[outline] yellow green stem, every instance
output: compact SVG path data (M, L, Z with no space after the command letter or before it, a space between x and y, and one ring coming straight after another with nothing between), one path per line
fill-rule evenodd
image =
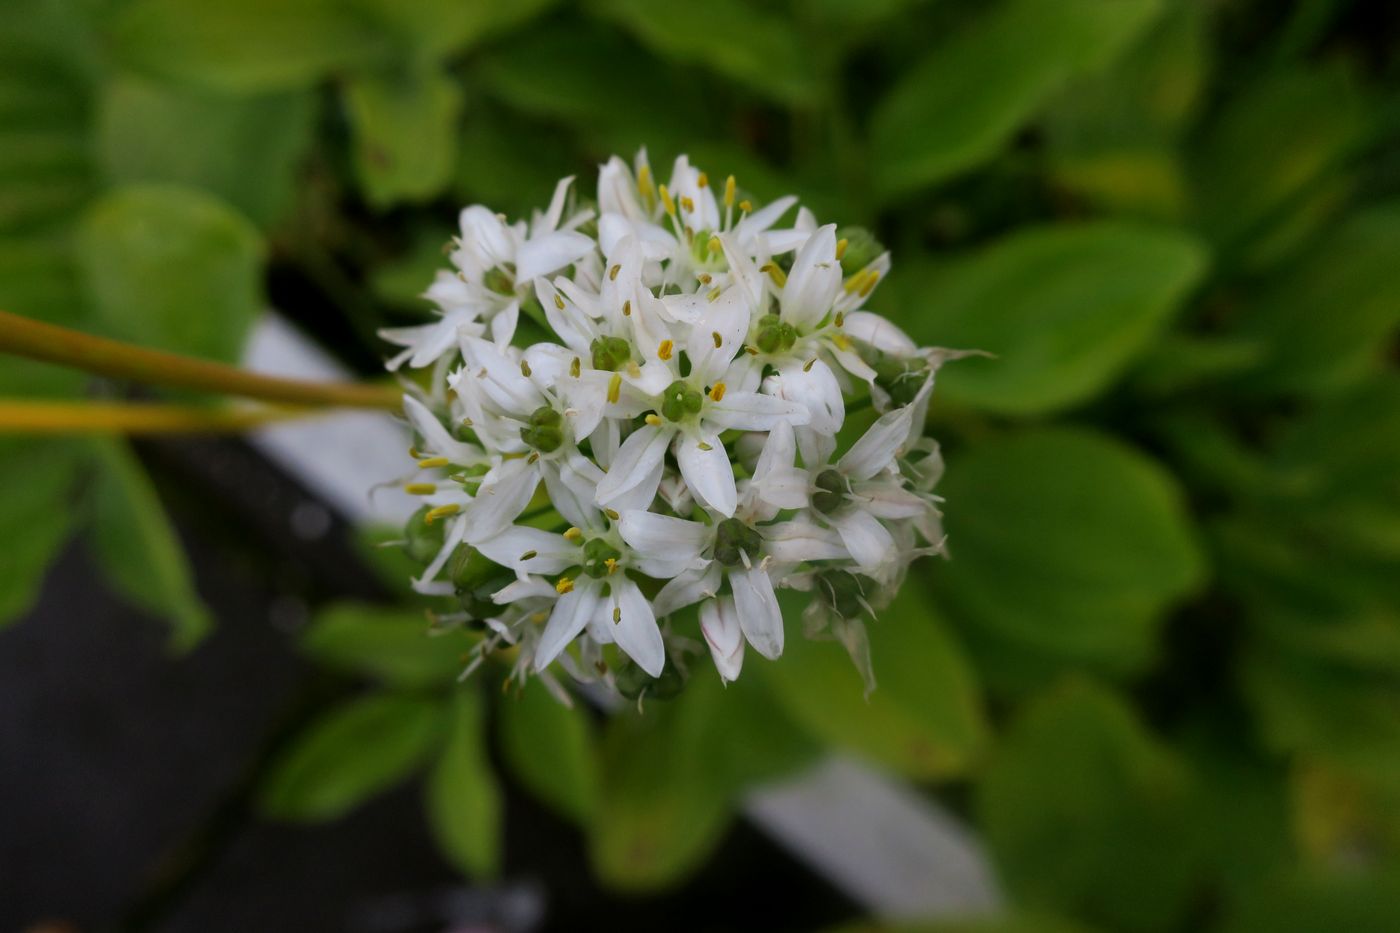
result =
M260 407L238 408L211 408L187 405L147 404L93 401L41 401L0 399L0 435L107 434L138 435L184 433L235 433L272 422L318 414L316 409Z
M401 405L400 392L387 385L315 382L260 375L229 365L141 347L0 311L0 351L113 378L155 385L251 398L292 405L395 409Z

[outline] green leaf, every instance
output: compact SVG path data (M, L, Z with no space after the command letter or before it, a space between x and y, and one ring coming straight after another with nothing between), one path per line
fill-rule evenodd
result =
M195 190L160 186L129 186L112 191L90 207L79 232L79 256L85 282L99 320L118 336L148 346L227 361L237 361L250 326L262 306L260 275L262 247L258 233L247 220L216 199Z
M696 667L677 700L647 702L644 713L622 712L609 721L604 735L600 807L589 838L593 868L603 881L619 889L650 890L673 884L704 861L723 835L738 794L747 785L777 777L809 763L815 750L804 740L799 729L777 710L776 702L751 673L725 688L708 665Z
M132 70L227 92L250 93L308 86L337 71L382 61L393 50L389 34L369 17L357 12L349 0L249 0L211 4L196 0L137 0L124 6L115 19L111 40L118 61Z
M958 609L957 618L972 632L984 631L1042 658L1049 669L1075 663L1118 674L1138 670L1152 655L1165 609L1200 584L1204 567L1177 487L1157 464L1114 440L1082 430L1042 429L1004 436L951 459L940 492L946 499L946 523L951 559L933 568L932 586ZM995 668L995 655L984 660Z
M276 819L311 822L336 819L374 795L401 781L423 763L441 735L442 717L438 703L405 695L377 694L350 701L313 722L278 756L260 790L260 804L266 814Z
M1256 263L1267 242L1260 236L1269 226L1288 219L1295 209L1309 210L1307 196L1355 151L1368 131L1369 108L1357 78L1343 65L1330 64L1311 69L1267 70L1223 107L1206 133L1193 162L1199 225L1214 243L1254 253ZM1327 214L1313 209L1292 239L1297 240Z
M98 126L98 149L105 174L113 183L169 183L203 189L233 205L262 227L269 227L285 213L293 196L297 168L311 144L315 108L313 95L305 90L248 96L234 96L130 76L119 76L105 84Z
M709 0L703 4L681 3L654 3L643 0L596 0L592 7L628 31L662 57L672 62L699 64L762 93L776 101L798 107L815 102L819 88L811 58L804 49L792 24L744 0Z
M403 201L420 202L436 196L449 184L456 161L457 126L463 103L461 87L450 76L435 70L363 73L346 83L346 100L355 134L354 162L359 183L371 204L383 208Z
M166 619L172 627L172 646L178 650L187 650L203 639L213 625L213 618L195 590L191 569L181 544L147 474L127 445L116 440L96 443L97 467L92 533L96 556L107 579L128 599L135 604Z
M531 211L547 203L559 178L578 171L570 155L571 139L560 131L499 113L487 111L476 115L470 120L459 142L459 162L454 189L462 199L486 204L511 216L529 217Z
M996 751L977 790L976 811L1003 877L1020 903L1033 907L1060 910L1114 930L1141 931L1176 929L1190 892L1196 855L1186 810L1191 778L1180 762L1149 735L1120 698L1104 689L1076 681L1045 695L1020 714Z
M477 640L461 629L432 630L422 612L404 608L341 603L320 611L302 636L301 649L319 664L371 677L396 687L417 688L453 683L465 666L464 656Z
M1005 0L916 63L877 106L871 124L873 175L878 191L886 199L939 182L995 154L1040 105L1070 77L1102 68L1128 47L1162 7L1159 0Z
M49 565L71 532L77 510L74 505L75 488L89 449L79 442L65 439L0 438L0 537L4 542L4 560L0 562L0 627L15 620L33 606Z
M781 662L766 668L776 695L791 716L823 743L855 752L916 781L943 778L965 772L984 742L986 729L974 674L958 646L911 581L891 605L866 624L877 687L867 700L859 673L843 647L834 641L819 642L797 637L788 640ZM783 597L785 619L799 620L805 597Z
M1068 920L1042 913L1015 912L1010 914L1000 910L994 916L962 918L951 918L943 920L911 921L872 924L862 923L834 928L826 933L1089 933L1088 928Z
M581 825L589 825L597 810L600 791L600 769L593 729L583 709L564 707L539 683L529 682L518 696L506 696L499 705L499 728L502 753L506 762L525 787L560 812Z
M483 702L479 690L473 688L454 691L448 741L428 778L426 789L426 805L429 824L441 850L464 873L474 877L491 877L499 870L502 844L502 796L489 763L484 728Z
M1295 874L1281 877L1256 889L1249 898L1234 906L1221 928L1224 933L1316 933L1320 931L1346 931L1350 933L1389 933L1400 915L1400 876L1393 870L1360 870L1309 876Z
M401 50L418 61L436 61L522 27L556 4L559 0L515 0L509 4L492 0L349 0L350 5L373 19L390 33Z
M1106 221L1079 225L1027 228L945 270L933 283L920 288L918 272L900 291L914 297L901 321L921 343L985 350L996 358L959 361L939 374L939 395L945 400L1005 414L1030 415L1054 411L1088 400L1107 387L1156 338L1205 270L1205 255L1197 242L1174 230Z
M1391 202L1360 211L1329 232L1295 261L1269 278L1261 292L1246 303L1235 324L1236 332L1263 345L1265 359L1242 383L1254 391L1320 393L1337 391L1382 368L1400 322L1400 276L1396 275L1396 258L1400 253L1400 202Z

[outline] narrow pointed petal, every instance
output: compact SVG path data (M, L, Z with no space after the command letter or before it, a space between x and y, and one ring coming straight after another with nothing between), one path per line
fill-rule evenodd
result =
M665 450L673 435L672 430L650 425L643 425L631 434L618 450L604 479L599 483L597 491L597 504L605 506L624 494L650 482L650 478L655 474L657 486L661 478L654 468L664 461ZM650 491L653 496L656 490L654 485Z
M762 431L770 430L781 420L795 426L808 424L810 416L807 406L803 403L754 392L735 392L726 394L721 401L709 403L705 410L705 422L722 430L733 429Z
M529 240L518 252L516 278L519 283L527 283L538 277L551 274L583 258L594 248L594 241L586 235L571 231L557 231Z
M579 561L579 548L561 535L526 526L512 526L477 544L477 549L495 563L513 570L519 574L556 574Z
M453 464L468 465L483 462L483 453L471 444L455 440L438 419L416 398L406 395L403 402L404 411L413 427L423 439L425 452L448 458Z
M837 468L853 480L867 480L891 464L909 436L912 413L907 406L881 416L855 443L837 463Z
M712 658L721 677L726 683L737 679L741 670L745 643L733 599L729 597L721 597L704 602L700 609L700 627L711 652Z
M651 605L635 583L625 578L614 583L608 624L612 625L614 638L620 649L652 677L659 676L665 664L665 648Z
M875 516L854 508L833 521L837 531L851 556L863 569L874 570L894 557L896 548L894 538Z
M537 672L542 671L557 658L560 654L600 611L600 598L599 589L594 581L586 580L557 601L535 650L534 667Z
M756 567L749 570L730 571L729 577L734 593L734 601L741 628L748 642L764 657L775 660L783 654L784 632L782 615L767 571Z
M722 582L722 569L720 563L712 562L703 570L688 571L673 578L659 591L653 601L653 607L656 615L663 617L716 594Z
M815 231L797 254L782 290L780 302L783 319L798 325L814 325L830 311L841 287L841 266L835 255L836 245L835 224L828 224Z
M496 534L516 519L533 496L541 476L537 465L528 463L524 458L507 461L487 475L474 498L461 513L467 525L466 541L475 545Z
M723 444L716 434L680 435L675 448L678 465L691 493L712 509L727 517L732 516L737 506L737 491L733 468Z

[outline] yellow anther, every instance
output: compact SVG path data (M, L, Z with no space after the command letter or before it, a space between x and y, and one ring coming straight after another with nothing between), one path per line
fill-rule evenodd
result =
M831 340L841 351L848 351L851 347L851 341L843 334L833 334Z
M878 282L881 274L875 270L870 270L868 274L866 283L861 287L860 292L861 297L867 297L871 293Z
M672 340L666 339L659 344L657 354L662 361L669 361L672 357L674 348L674 344Z
M661 426L662 420L660 416L654 413L649 413L644 419L647 424L656 427Z
M532 464L536 463L540 459L540 455L538 451L532 451L527 458L527 463Z
M446 457L437 456L420 460L417 465L422 469L430 469L448 466L450 462Z
M751 344L746 344L744 347L744 351L750 355L755 356L759 355L761 351L755 346Z
M610 281L615 281L620 270L620 264L615 264L610 269L608 275Z
M697 443L697 448L703 451L708 452L713 450L713 446L705 442L701 441Z
M620 512L610 508L605 508L604 511L605 515L612 521L618 521L620 518Z
M630 299L625 300L622 308L622 314L625 316L630 316L631 312L631 303Z
M622 384L622 378L620 374L614 373L611 378L608 387L607 394L607 398L610 403L617 403L620 396L620 391Z
M457 514L460 510L461 506L456 503L449 503L435 508L426 513L424 517L425 524L431 524L436 520Z
M620 623L621 617L621 612L620 607L614 607L612 617L614 624Z
M682 207L686 212L693 213L695 209L694 201L688 196L682 196L680 202Z
M726 179L724 195L724 203L726 207L732 207L734 203L736 190L736 181L735 176L731 174Z
M469 417L463 417L461 420L461 424L465 427L470 428L474 426L474 421Z
M606 558L604 562L609 575L614 574L618 568L618 560L614 558Z
M574 581L566 576L560 578L555 585L556 592L561 595L571 592L574 588Z
M810 372L816 361L816 358L813 358L806 363L803 367L803 372Z
M574 357L571 362L570 369L570 373L573 378L579 378L581 374L581 361L579 357Z
M629 360L626 365L628 374L634 378L639 378L641 375L641 370L639 364L634 360Z
M662 184L658 189L660 197L666 213L674 216L676 212L676 205L666 185Z
M421 457L421 453L415 447L411 446L408 449L409 456L415 459Z
M714 346L717 349L721 348L723 344L723 340L722 336L717 330L711 333Z
M760 271L767 273L776 285L780 288L784 287L787 281L785 272L776 263L770 262L763 265Z
M842 327L844 323L844 312L838 311L834 319L834 326L838 328Z
M836 242L835 257L838 261L842 259L848 247L849 243L848 238L841 238Z
M639 192L649 199L654 193L654 186L650 168L648 164L644 164L638 169L637 176L637 180Z
M712 276L708 273L701 272L697 276L698 281L702 284L708 285L712 280Z
M557 309L562 310L565 308L565 304L562 298L556 293L554 296L554 303Z
M708 174L702 171L697 174L697 187L702 189L708 186Z
M711 400L715 402L720 402L725 395L726 387L723 382L718 382L713 385L709 393Z
M746 199L741 201L740 201L738 205L741 212L746 213L752 212L753 208L752 202Z
M530 619L535 624L543 624L548 620L550 613L542 611L541 612L537 612L531 615Z
M709 240L707 245L710 252L715 253L720 253L723 249L723 245L720 239L716 236L712 236Z
M712 303L716 301L721 295L723 291L717 287L707 294L707 300Z
M575 526L572 526L563 533L564 538L569 541L578 541L582 536L582 530Z
M527 550L526 552L522 553L519 559L521 562L530 560L536 557L538 553L536 550Z
M435 493L437 489L436 484L425 482L408 483L404 487L405 492L411 495L429 495Z
M848 294L854 293L861 288L867 275L867 270L862 270L847 278L843 285L844 291Z
M527 360L522 359L520 363L520 368L522 375L528 378L533 374Z

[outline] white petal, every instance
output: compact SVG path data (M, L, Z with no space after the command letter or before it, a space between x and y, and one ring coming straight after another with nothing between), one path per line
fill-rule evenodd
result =
M509 230L496 214L479 204L464 208L459 217L462 247L486 268L503 264L512 261L515 255L514 243Z
M775 659L781 656L784 643L784 632L782 614L767 571L756 567L749 570L731 570L729 575L740 625L747 640L764 657Z
M835 257L836 241L834 224L828 224L816 230L796 256L780 297L783 320L799 325L813 325L830 311L841 286L841 264Z
M728 517L733 515L737 505L737 492L733 468L723 444L716 434L682 435L678 437L675 449L678 465L691 493L710 508Z
M454 464L469 465L482 462L484 454L472 445L452 438L441 422L422 403L412 396L405 395L403 402L404 411L416 431L423 439L425 452L445 457Z
M600 612L600 595L598 585L590 579L580 581L578 586L557 601L535 650L534 667L536 671L543 671L588 624Z
M497 344L502 346L510 344L513 338L518 321L519 313L519 300L513 300L492 317L490 323L490 329L492 340Z
M712 562L703 570L692 570L677 576L664 585L653 600L653 607L657 616L665 616L716 594L722 581L722 568L718 562Z
M498 533L520 515L533 496L540 478L539 468L522 458L505 461L501 466L487 475L474 498L461 513L468 527L466 541L475 545Z
M759 497L764 501L779 509L804 509L808 504L810 477L806 471L790 467L774 469L754 480Z
M672 430L650 425L643 425L633 432L618 450L604 479L599 483L597 491L597 504L603 506L649 482L654 474L658 485L660 477L654 468L664 461L665 450L673 435ZM654 485L650 491L652 496L655 492Z
M872 515L854 508L845 512L833 522L851 556L863 569L872 570L879 567L895 555L895 541L886 528Z
M701 607L699 615L701 629L708 645L716 667L724 681L731 682L737 679L741 670L745 643L733 600L728 596L706 601Z
M624 540L633 549L643 555L651 555L687 563L697 558L710 541L711 529L702 523L642 510L630 510L623 513L618 528Z
M665 664L665 648L651 605L634 582L625 578L613 579L609 611L614 639L621 650L651 676L659 676Z
M458 545L463 540L467 526L460 515L453 519L446 531L443 545L420 577L413 581L412 586L414 590L421 593L434 594L439 587L434 582ZM452 589L451 584L446 584L446 592L450 593Z
M531 527L518 525L509 527L475 545L479 551L494 562L522 574L556 574L579 561L579 548L561 535Z
M889 519L919 518L930 508L930 504L917 494L902 487L897 480L884 477L852 483L850 498L861 508L878 518Z
M741 239L751 235L766 231L786 213L798 200L797 196L789 195L778 198L741 220L736 226L736 235Z
M596 488L603 475L600 469L580 453L574 451L565 459L543 463L542 473L551 503L570 524L582 528L601 526L601 518L595 505Z
M783 366L773 381L778 397L803 403L810 413L809 428L822 434L835 435L844 423L845 410L841 387L829 366L821 359L804 362L794 361Z
M765 553L779 563L797 564L805 561L843 559L850 556L840 537L834 532L804 519L794 519L772 525L762 526L759 530L765 540Z
M912 413L907 406L881 416L855 443L837 463L837 468L853 480L863 480L868 479L891 464L909 436Z
M795 426L808 424L810 417L807 407L802 403L753 392L726 392L721 401L707 403L704 415L707 424L720 429L759 430L770 430L781 420Z
M856 311L845 314L843 327L847 336L867 344L884 353L900 357L910 357L918 354L918 347L909 336L883 316L864 311Z
M523 285L540 276L548 275L583 258L593 249L594 241L586 235L571 231L556 231L530 240L519 250L516 261L516 280Z
M749 329L751 308L744 285L736 284L726 289L712 302L703 294L699 295L699 315L693 324L687 348L695 378L705 385L711 385L720 379L740 349ZM715 334L720 338L716 347Z
M568 191L574 180L574 176L568 176L563 178L557 183L548 208L544 215L538 219L539 232L552 231L558 228Z

